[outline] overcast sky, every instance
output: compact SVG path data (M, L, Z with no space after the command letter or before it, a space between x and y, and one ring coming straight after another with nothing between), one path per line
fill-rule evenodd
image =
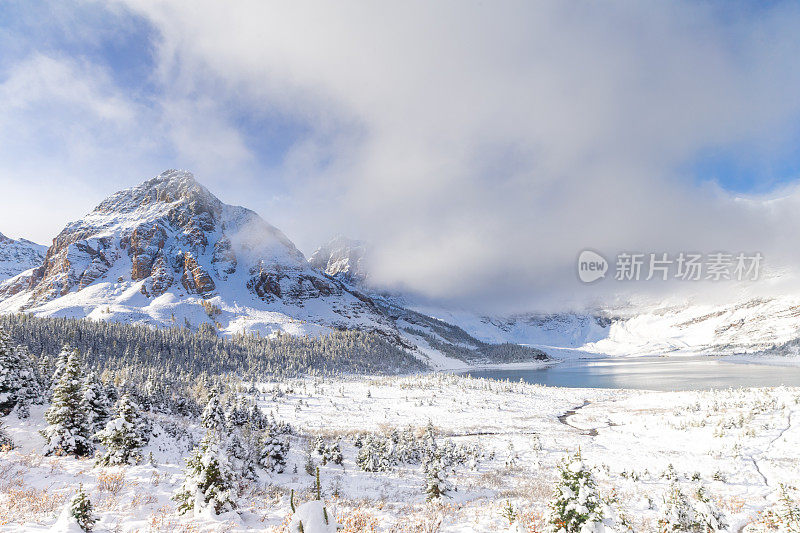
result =
M619 293L618 283L578 284L574 260L584 247L612 256L621 250L649 252L762 251L773 272L789 272L798 261L800 147L800 6L795 2L445 2L147 2L35 2L20 0L0 4L0 233L47 243L67 221L79 218L110 193L136 184L168 168L187 168L225 202L249 206L286 233L307 254L337 232L371 242L373 280L453 303L511 310L569 305ZM622 292L651 290L629 283Z

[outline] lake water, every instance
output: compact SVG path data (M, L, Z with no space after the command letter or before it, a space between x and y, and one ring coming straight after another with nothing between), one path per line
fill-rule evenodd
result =
M745 387L800 386L800 367L791 367L729 362L715 357L639 357L635 358L615 358L572 360L546 368L526 370L486 370L469 372L471 376L514 381L524 380L529 383L576 388L621 388L669 391Z

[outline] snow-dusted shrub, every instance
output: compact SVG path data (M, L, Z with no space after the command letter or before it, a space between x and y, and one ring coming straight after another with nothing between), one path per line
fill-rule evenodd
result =
M209 431L187 461L185 473L186 477L182 485L173 497L178 503L178 511L182 514L192 510L196 513L211 508L216 515L236 508L236 477L229 464L226 456L221 453L217 437Z
M721 514L707 496L702 488L698 488L694 499L690 499L680 488L677 484L672 484L665 496L664 502L658 522L659 532L664 533L678 532L707 533L723 531L726 527Z
M108 421L104 429L97 433L97 437L106 448L105 452L98 460L98 464L102 465L125 464L138 463L141 459L140 451L148 442L147 433L148 427L141 414L141 408L134 402L129 394L124 394L118 401L114 409L116 413L116 417Z
M584 463L579 452L575 456L564 458L558 466L559 477L555 489L555 499L550 502L547 520L551 531L557 533L598 533L607 531L605 521L604 504L598 493L596 483L590 470Z
M771 531L784 531L788 533L800 533L800 502L792 497L789 492L791 489L781 482L780 487L780 494L778 504L774 509L767 510L764 514L762 522L767 529Z
M289 443L287 439L281 435L267 432L263 436L262 441L259 462L263 467L269 471L279 473L284 471L286 463L286 459L289 449Z
M69 357L60 373L60 377L54 388L51 406L45 414L45 419L49 425L41 432L47 442L44 451L45 455L58 454L69 454L77 456L88 456L95 450L90 438L92 434L89 419L88 405L82 392L82 373L81 356L76 350Z
M69 503L70 515L74 518L78 525L82 530L87 532L92 531L96 519L93 515L93 505L80 484L78 491Z

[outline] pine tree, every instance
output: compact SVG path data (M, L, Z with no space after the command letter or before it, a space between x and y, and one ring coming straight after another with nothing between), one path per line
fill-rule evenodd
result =
M681 532L700 533L711 533L725 530L726 526L722 516L701 487L697 490L694 502L682 491L677 484L673 483L666 494L658 523L658 532L663 533Z
M429 501L445 496L450 492L454 490L454 488L447 478L446 470L442 466L440 459L435 458L424 464L424 468L426 476L426 484L425 488L426 498Z
M240 476L247 479L256 480L258 476L257 471L261 456L261 449L259 433L245 425L241 430L233 431L228 440L226 448L227 455L231 458L231 462L234 469Z
M93 515L93 505L85 492L81 484L76 494L70 502L70 515L75 519L82 530L88 532L92 531L96 519Z
M201 421L204 428L211 430L219 430L225 428L225 415L223 411L219 394L218 389L212 389L207 403L201 415Z
M6 415L16 407L21 418L25 418L28 411L27 406L40 395L39 384L26 349L12 347L8 336L4 330L0 328L0 415Z
M97 434L100 441L107 449L97 462L101 465L128 464L140 462L141 458L140 450L147 444L148 439L145 433L146 425L142 419L141 409L133 400L129 394L124 394L114 407L116 417L108 421L104 429Z
M227 459L220 451L219 444L216 436L210 430L187 461L185 481L173 498L178 504L178 511L182 514L192 510L196 512L211 507L216 515L236 508L235 498L236 482L235 476L228 463Z
M270 472L280 473L284 471L286 463L286 456L289 450L289 441L274 433L265 432L262 443L259 463Z
M9 450L14 448L14 444L12 438L8 434L2 421L0 419L0 451L4 451Z
M76 350L72 349L69 345L64 345L63 347L57 356L55 361L52 376L50 380L50 394L51 396L60 379L63 372L67 365L69 358Z
M583 462L579 451L573 458L565 458L559 465L559 477L555 490L555 499L549 505L548 523L554 532L577 533L588 531L603 530L603 503L599 497L596 484L591 472Z
M86 456L92 453L93 447L90 437L92 433L89 421L89 409L82 392L82 381L81 377L82 369L80 352L74 351L69 357L54 388L52 402L50 407L45 414L45 419L49 424L42 433L46 440L45 455L52 455L71 454L77 456Z
M100 431L104 428L111 416L111 404L107 395L107 391L97 375L93 370L86 377L83 384L83 394L89 410L89 422L93 433Z

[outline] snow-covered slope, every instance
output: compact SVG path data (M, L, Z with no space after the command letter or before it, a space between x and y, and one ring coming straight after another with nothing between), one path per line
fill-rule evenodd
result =
M0 283L20 274L25 271L37 267L41 263L44 258L47 248L46 246L40 245L24 239L15 240L7 237L0 232Z
M641 305L623 308L608 308L587 313L537 314L522 314L510 316L484 316L476 313L428 308L418 308L422 312L459 326L475 338L491 343L510 342L535 346L555 355L598 355L629 356L675 354L748 354L762 351L800 338L800 296L783 296L771 298L744 298L731 303L717 304L704 304L688 302ZM771 355L779 355L780 350L771 350Z

